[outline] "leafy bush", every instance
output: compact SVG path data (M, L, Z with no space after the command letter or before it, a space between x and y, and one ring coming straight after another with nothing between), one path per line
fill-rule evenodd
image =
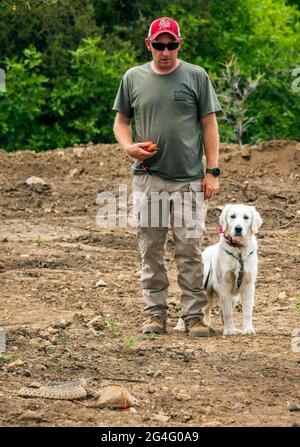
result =
M10 151L19 148L30 147L31 135L41 131L38 119L41 116L47 100L47 89L46 84L48 80L45 76L39 73L39 69L41 62L41 54L36 51L32 46L24 51L24 59L19 61L14 58L10 60L6 60L6 92L0 92L0 138L1 144L6 150Z
M6 61L6 81L7 91L0 94L0 120L2 124L0 130L0 137L1 145L8 151L25 148L31 148L38 151L58 147L62 147L90 141L99 142L108 142L113 140L112 126L113 118L112 106L121 76L129 67L135 64L133 56L123 51L113 52L108 52L100 48L100 38L90 38L84 40L76 51L71 51L70 55L72 75L60 80L52 87L47 78L39 72L40 66L42 61L41 54L32 47L24 52L24 58L18 62L14 59Z
M144 62L150 58L143 41L150 23L158 16L168 15L178 20L185 42L178 57L206 68L221 99L227 97L223 104L226 120L219 120L221 140L236 142L237 138L244 143L256 143L262 140L274 138L300 139L300 93L292 91L293 69L300 66L300 13L298 0L194 0L154 0L150 3L143 0L111 0L4 0L0 6L0 67L6 70L6 92L0 92L0 146L10 151L25 148L41 150L87 142L114 142L112 128L114 115L111 109L121 76L131 66ZM225 64L233 58L238 62L239 84L244 94L253 80L259 79L259 83L242 102L243 110L235 93L233 84L224 83L223 69Z
M75 138L76 142L109 142L113 139L112 127L113 117L112 106L122 74L130 67L136 63L133 56L123 51L112 52L101 49L100 44L100 37L85 39L80 47L75 51L71 53L71 66L73 70L73 76L68 78L63 82L55 86L50 96L51 110L61 119L64 130Z

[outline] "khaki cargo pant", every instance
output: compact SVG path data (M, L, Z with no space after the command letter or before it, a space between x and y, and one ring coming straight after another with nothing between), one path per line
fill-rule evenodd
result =
M202 309L207 303L206 292L203 286L203 268L201 252L202 237L205 230L205 221L207 210L207 203L201 190L201 181L183 182L168 180L153 174L133 175L133 210L136 221L138 242L142 258L141 278L143 298L145 305L144 312L145 316L154 315L167 316L167 310L166 302L169 283L164 262L164 254L167 240L168 226L171 226L174 240L175 256L178 272L177 281L181 291L181 315L184 320L196 316L203 317Z

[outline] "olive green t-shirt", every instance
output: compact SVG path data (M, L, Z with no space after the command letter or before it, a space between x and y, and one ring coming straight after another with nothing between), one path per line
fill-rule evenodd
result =
M150 62L130 69L124 74L112 110L120 112L127 117L135 119L135 141L151 141L157 144L159 150L156 155L148 159L144 163L150 171L164 178L180 181L190 181L202 178L204 174L202 161L203 153L200 118L212 112L216 112L221 110L220 106L210 80L205 70L198 66L180 60L178 67L172 73L161 75L156 73L152 70ZM133 174L145 174L137 159L132 166Z

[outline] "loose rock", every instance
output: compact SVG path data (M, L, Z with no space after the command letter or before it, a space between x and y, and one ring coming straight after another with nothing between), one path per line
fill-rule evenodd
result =
M93 406L99 408L106 408L104 407L115 409L125 409L138 404L137 399L132 396L126 389L118 386L109 386L100 390L100 395Z
M48 185L48 183L43 179L39 177L33 176L32 176L28 178L27 179L25 182L29 186L37 184Z
M97 287L107 287L107 285L105 281L101 279L99 280L95 283L96 288Z

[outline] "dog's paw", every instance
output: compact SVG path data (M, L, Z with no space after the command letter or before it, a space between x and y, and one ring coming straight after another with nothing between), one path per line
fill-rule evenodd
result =
M180 318L177 323L176 327L174 329L175 332L185 332L186 329L184 320L181 318Z
M244 335L255 335L255 332L253 326L249 326L251 327L247 327L243 328L242 333Z
M224 328L223 333L223 335L228 336L234 335L238 335L242 333L242 331L241 330L236 328L237 327L231 327L227 328Z

